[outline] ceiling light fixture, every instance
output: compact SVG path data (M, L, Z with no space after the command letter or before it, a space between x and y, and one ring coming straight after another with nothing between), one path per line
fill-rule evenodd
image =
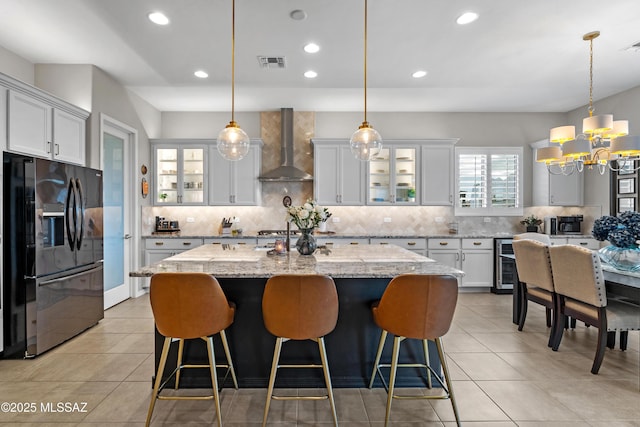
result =
M423 70L419 70L415 72L412 75L413 78L421 78L426 76L427 74L427 72Z
M456 23L460 25L465 25L473 22L478 19L479 15L477 13L473 12L465 12L456 19Z
M367 28L368 0L364 0L364 120L357 130L352 135L350 141L350 148L355 157L360 160L367 161L377 155L382 147L382 139L380 135L375 129L371 127L367 121Z
M152 12L148 14L148 19L152 22L158 25L167 25L169 22L169 20L166 15L165 15L161 12Z
M582 39L590 43L589 56L590 65L589 74L589 116L583 119L583 129L581 134L575 136L575 126L563 126L550 129L550 142L561 145L546 147L536 150L536 161L546 163L549 173L567 175L583 171L586 164L590 170L595 165L601 175L605 172L607 164L611 170L618 171L622 169L629 171L639 169L640 165L633 167L633 160L640 160L640 136L628 136L628 120L622 120L614 121L612 114L594 115L593 98L593 40L600 35L600 31L594 31L584 35Z
M319 45L318 45L314 43L308 43L308 44L304 46L304 51L308 53L317 53L320 49Z
M235 0L232 0L232 49L231 72L232 81L231 86L231 120L227 126L219 133L217 140L217 148L222 157L227 160L235 161L240 160L249 152L250 140L248 136L239 126L234 120L235 100Z
M304 73L304 77L309 78L309 79L316 78L318 74L316 72L312 70L309 70Z
M194 72L194 75L199 78L201 78L203 79L208 77L208 73L202 70L198 70Z

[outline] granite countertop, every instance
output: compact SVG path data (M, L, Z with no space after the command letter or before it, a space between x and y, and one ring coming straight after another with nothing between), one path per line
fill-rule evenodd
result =
M366 235L331 233L314 233L315 238L406 238L410 239L427 238L501 238L508 239L513 237L513 234L501 232L499 233L478 233L456 234L409 235ZM185 235L178 232L160 233L142 236L143 239L156 238L200 238L204 239L208 238L225 239L262 239L285 238L285 236L246 234L236 236L228 235ZM562 238L575 239L594 238L591 234L558 234L549 236L552 238ZM298 235L290 235L294 238Z
M444 274L459 277L465 275L462 271L445 265L402 248L394 246L366 245L334 245L330 248L320 248L311 256L303 256L294 251L280 255L269 255L266 251L240 245L204 245L163 260L130 273L130 277L148 277L159 272L205 272L220 278L267 278L277 274L325 274L335 278L391 278L404 273L429 274Z

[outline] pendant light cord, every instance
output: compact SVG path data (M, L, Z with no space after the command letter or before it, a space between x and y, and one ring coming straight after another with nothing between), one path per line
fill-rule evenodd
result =
M365 0L364 17L364 122L367 123L367 37L368 33L367 29L368 1L369 0Z
M592 117L594 112L593 101L593 38L589 38L590 46L590 66L589 77L590 81L589 94L589 107L588 109L589 113L589 117Z
M232 58L231 62L232 70L231 105L231 121L235 122L234 116L235 104L235 0L232 0Z

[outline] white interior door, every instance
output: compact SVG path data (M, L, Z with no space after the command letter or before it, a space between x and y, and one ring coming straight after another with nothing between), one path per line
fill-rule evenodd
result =
M103 170L104 190L104 301L105 309L125 300L132 296L132 288L129 273L132 263L132 231L133 217L132 213L133 193L130 183L134 182L133 163L135 156L135 131L113 120L102 117L101 123L101 166Z

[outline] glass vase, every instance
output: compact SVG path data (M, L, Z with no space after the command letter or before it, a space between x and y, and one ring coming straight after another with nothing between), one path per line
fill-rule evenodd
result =
M315 251L317 247L316 240L312 234L313 228L309 229L300 229L301 235L298 239L296 243L296 248L301 255L312 255Z
M640 271L640 248L621 248L613 245L609 245L598 250L601 260L617 269L625 271Z

